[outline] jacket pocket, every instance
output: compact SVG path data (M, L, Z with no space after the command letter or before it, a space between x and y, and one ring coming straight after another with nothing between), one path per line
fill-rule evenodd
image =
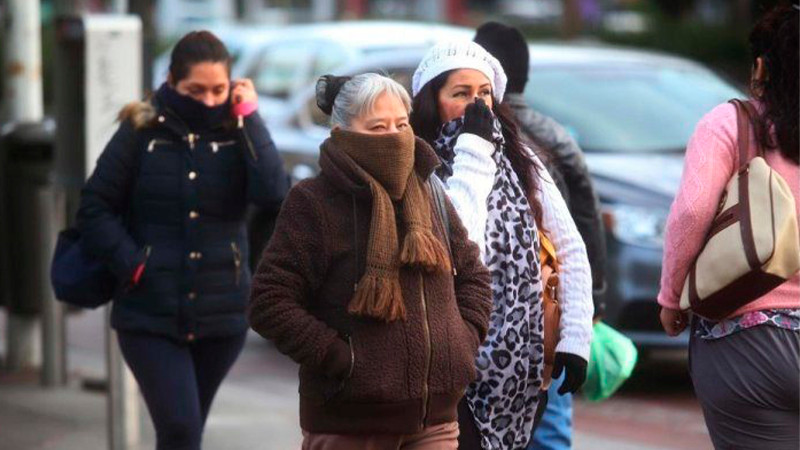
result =
M409 346L405 334L405 325L399 321L390 324L369 320L361 323L354 328L350 342L353 359L353 366L350 374L333 400L342 402L381 403L402 401L409 398L409 385L419 384L419 380L409 380ZM422 364L423 355L416 351L417 363Z
M157 147L171 144L173 142L171 141L166 139L162 139L154 138L156 139L151 139L148 143L147 148L147 152L151 153L155 151Z
M238 142L234 140L228 140L226 141L214 141L210 142L210 147L213 154L217 154L220 150L234 145Z
M240 248L236 242L231 242L231 247L233 258L235 274L235 285L240 286L242 270L242 254Z
M464 389L470 382L474 381L476 374L475 360L476 360L478 346L476 346L477 339L474 334L470 329L470 325L462 319L458 318L454 327L451 327L448 333L449 341L450 367L451 372L450 376L453 383L453 390L459 390Z
M326 392L323 393L325 402L331 401L344 391L352 377L355 369L356 358L351 335L346 335L348 345L350 352L350 365L347 373L342 379L330 384Z
M148 264L152 250L152 245L145 245L144 250L144 256L140 263L143 267L142 273L140 274L138 279L135 284L133 278L135 276L135 272L138 268L139 264L135 267L130 279L125 282L127 288L125 288L124 292L128 293L136 291L141 289L149 275Z

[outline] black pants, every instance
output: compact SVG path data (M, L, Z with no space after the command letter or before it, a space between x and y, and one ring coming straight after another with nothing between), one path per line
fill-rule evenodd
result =
M203 429L214 396L223 379L237 358L243 347L246 333L230 337L201 339L192 343L180 343L168 338L152 334L123 332L118 332L118 340L124 358L136 378L150 413L156 432L157 450L200 450Z
M767 325L759 325L718 339L706 340L697 337L692 334L689 347L690 356L689 365L695 392L702 407L706 424L714 447L720 450L736 449L747 450L797 450L800 446L800 340L800 333Z

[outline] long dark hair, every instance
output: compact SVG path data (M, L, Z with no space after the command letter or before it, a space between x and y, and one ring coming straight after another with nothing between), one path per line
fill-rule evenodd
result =
M754 65L757 58L761 57L766 70L766 75L764 81L754 82L751 89L753 97L761 101L764 107L763 111L755 120L755 134L760 146L765 149L778 149L782 154L796 163L800 163L800 146L798 142L800 131L798 127L800 105L798 87L800 83L798 71L798 16L800 12L791 6L785 4L777 6L765 14L754 27L749 37ZM773 125L775 132L774 139L770 130Z
M493 98L493 111L499 120L505 140L505 152L511 163L513 169L520 180L535 219L538 225L542 227L542 209L541 204L534 194L540 188L539 183L538 168L530 156L526 148L518 126L513 118L513 114L507 105L502 104ZM440 117L438 105L438 94L454 70L443 73L434 78L422 87L412 101L412 112L410 118L410 123L416 135L432 145L437 136L442 123Z
M169 72L172 84L176 84L188 76L192 67L196 64L203 62L223 63L226 67L230 77L231 58L226 46L212 33L208 31L194 31L188 33L179 40L172 51Z

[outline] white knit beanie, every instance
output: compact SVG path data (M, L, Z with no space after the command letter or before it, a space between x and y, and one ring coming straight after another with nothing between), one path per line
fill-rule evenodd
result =
M440 43L428 50L415 72L412 79L412 95L416 96L425 85L440 74L454 69L474 69L480 71L490 80L494 96L497 101L501 102L505 92L507 81L507 77L499 61L479 45L471 41L453 41Z

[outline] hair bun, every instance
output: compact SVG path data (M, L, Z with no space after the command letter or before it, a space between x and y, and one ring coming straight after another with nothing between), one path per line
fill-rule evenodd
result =
M316 102L318 107L327 115L331 115L335 99L344 84L352 78L348 76L323 75L318 80L316 86Z

